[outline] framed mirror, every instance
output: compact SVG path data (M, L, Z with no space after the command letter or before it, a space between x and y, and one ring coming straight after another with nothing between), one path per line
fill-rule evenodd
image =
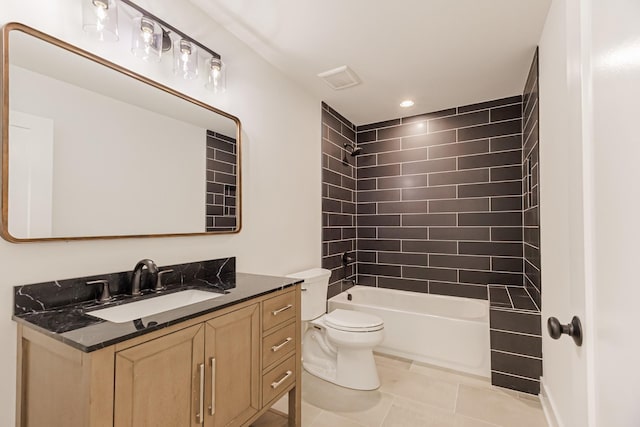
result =
M2 237L13 242L29 241L187 235L238 232L241 226L240 121L235 117L64 42L21 24L12 23L4 26L2 33L2 130Z

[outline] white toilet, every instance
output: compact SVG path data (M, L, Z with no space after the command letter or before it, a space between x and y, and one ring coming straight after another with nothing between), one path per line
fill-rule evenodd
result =
M325 315L328 283L331 274L329 270L317 268L296 273L288 276L305 280L302 286L302 316L304 336L302 343L303 366L306 371L320 378L344 387L360 390L373 390L378 388L380 384L373 355L372 349L383 341L383 320L376 316L358 311L337 309Z

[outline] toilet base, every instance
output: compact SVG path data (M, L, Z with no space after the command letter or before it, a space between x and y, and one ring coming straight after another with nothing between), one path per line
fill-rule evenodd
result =
M325 330L316 327L309 330L305 333L302 347L303 351L303 368L312 375L342 387L358 390L374 390L380 387L380 383L371 347L365 348L348 348L341 346L335 346L327 339Z

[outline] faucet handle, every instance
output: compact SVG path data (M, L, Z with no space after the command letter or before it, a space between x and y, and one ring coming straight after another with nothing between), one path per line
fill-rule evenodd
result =
M110 293L109 283L108 280L93 280L95 281L90 281L86 282L86 285L91 285L100 284L102 285L100 293L100 297L96 300L99 302L106 302L111 301L112 297Z
M166 269L168 270L163 270L158 272L156 282L153 291L158 292L163 290L166 288L162 283L162 276L167 273L170 273L174 271L173 269Z

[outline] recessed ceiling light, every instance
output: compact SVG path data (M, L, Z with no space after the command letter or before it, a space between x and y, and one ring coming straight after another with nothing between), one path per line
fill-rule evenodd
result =
M406 108L414 106L414 101L410 100L405 100L400 103L400 105L401 107Z

